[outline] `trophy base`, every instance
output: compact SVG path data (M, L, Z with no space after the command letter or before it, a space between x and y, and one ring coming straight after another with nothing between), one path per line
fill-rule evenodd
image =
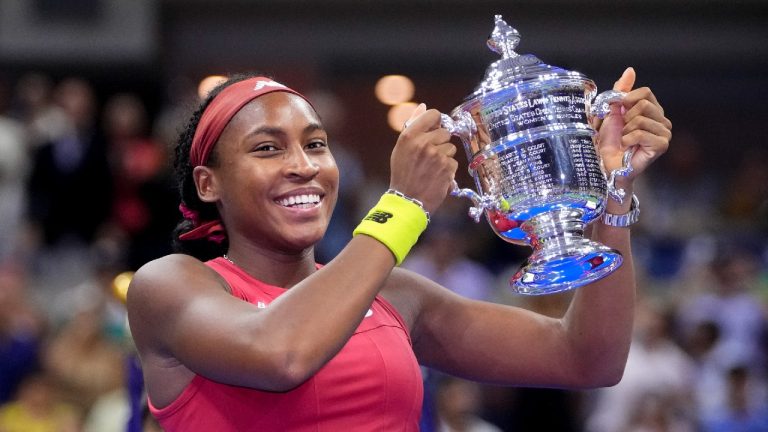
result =
M569 210L562 210L535 217L524 225L523 229L529 233L534 252L525 265L520 268L510 280L511 290L519 294L538 295L550 294L569 290L588 284L604 277L616 270L623 263L623 257L619 251L583 237L584 224L578 217L580 213Z

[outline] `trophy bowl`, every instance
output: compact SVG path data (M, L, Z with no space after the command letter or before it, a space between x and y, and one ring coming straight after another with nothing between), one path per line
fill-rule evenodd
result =
M609 104L622 99L623 93L611 91L598 95L595 83L580 73L545 64L533 55L518 55L514 51L520 39L519 33L496 14L494 28L487 45L502 58L490 65L482 82L451 114L442 116L442 125L462 141L468 160L468 168L478 191L460 188L454 183L453 195L471 199L473 204L468 213L477 222L483 214L495 233L506 242L533 247L533 253L510 280L511 289L517 293L535 295L554 293L582 286L610 274L622 264L620 252L585 237L585 227L603 214L608 193L621 201L624 192L613 187L613 176L627 174L629 167L611 173L611 179L607 179L593 141L596 131L589 125L588 116L605 116L609 110Z

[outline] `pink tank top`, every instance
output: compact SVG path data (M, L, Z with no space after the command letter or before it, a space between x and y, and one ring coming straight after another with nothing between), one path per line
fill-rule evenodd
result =
M423 395L422 376L411 347L409 334L399 314L386 300L377 296L365 317L351 338L338 354L311 378L300 386L288 392L271 392L222 384L197 375L177 399L166 407L158 409L149 403L150 410L166 432L287 431L339 432L360 431L417 431ZM268 285L253 278L237 267L222 258L217 258L206 263L226 279L232 290L233 295L260 308L269 307L269 303L287 290Z

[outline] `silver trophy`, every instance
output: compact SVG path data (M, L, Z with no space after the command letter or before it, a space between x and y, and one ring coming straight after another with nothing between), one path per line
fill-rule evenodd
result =
M609 111L609 104L621 100L623 93L610 91L597 95L596 84L580 73L545 64L533 55L519 55L514 51L520 39L519 33L496 14L494 28L487 45L502 57L490 65L482 82L451 114L442 116L442 125L462 141L469 161L469 170L478 190L462 189L454 182L453 195L469 198L474 202L468 214L477 222L484 213L495 233L507 242L533 247L533 254L509 281L513 291L522 294L548 294L576 288L606 276L622 264L622 256L618 251L584 237L585 227L603 213L608 194L620 201L624 199L624 191L614 187L614 177L629 174L631 153L625 154L624 167L606 176L593 142L595 131L588 122L588 116L604 117Z

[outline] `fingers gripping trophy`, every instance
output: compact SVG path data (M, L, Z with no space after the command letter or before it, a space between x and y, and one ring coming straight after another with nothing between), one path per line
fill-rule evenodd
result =
M623 168L605 174L593 142L595 131L590 125L589 116L603 117L609 113L611 103L620 101L625 94L610 90L598 95L595 83L580 73L545 64L533 55L519 55L514 51L520 40L520 34L496 14L494 28L487 45L502 57L489 66L483 81L451 114L442 116L442 126L461 139L468 158L470 174L474 180L478 192L454 184L453 195L471 199L470 215L477 223L484 213L495 234L509 243L532 246L534 252L510 280L511 289L517 293L534 295L554 293L579 287L608 275L622 264L622 256L618 251L586 238L584 232L587 225L600 217L605 209L607 196L622 202L625 192L615 186L615 177L629 174L631 153L625 153Z

